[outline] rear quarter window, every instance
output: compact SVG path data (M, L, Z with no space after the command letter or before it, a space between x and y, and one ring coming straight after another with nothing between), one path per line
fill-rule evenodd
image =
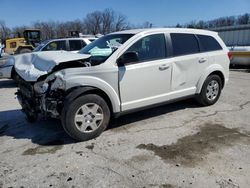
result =
M213 51L222 50L222 48L220 44L218 43L216 39L211 36L203 35L197 35L197 37L198 37L201 44L202 51L206 52Z
M194 34L176 33L171 33L170 35L171 37L173 49L173 56L177 56L193 54L198 53L200 52L199 45L198 41L195 35Z

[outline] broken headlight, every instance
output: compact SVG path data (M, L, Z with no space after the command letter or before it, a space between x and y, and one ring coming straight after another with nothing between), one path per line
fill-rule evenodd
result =
M34 84L34 88L35 92L39 94L43 94L48 90L49 84L47 83L41 82L37 82L39 83Z

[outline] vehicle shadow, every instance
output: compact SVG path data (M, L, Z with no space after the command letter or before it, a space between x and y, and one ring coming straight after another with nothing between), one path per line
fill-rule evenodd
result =
M5 88L15 88L17 85L15 81L13 80L7 79L3 79L5 80L0 80L0 89Z
M250 66L248 65L249 66L245 65L233 65L235 66L230 66L230 70L233 71L238 71L248 73L250 73Z
M69 137L64 130L59 120L52 119L44 120L40 120L35 123L28 123L25 118L25 115L19 110L11 110L9 111L4 111L0 112L0 136L7 136L12 137L15 139L30 139L32 143L44 146L64 145L74 143L76 143L76 141ZM107 130L114 130L122 126L131 126L127 124L129 124L159 116L176 111L188 108L199 108L193 100L189 99L190 100L186 100L145 110L138 112L122 116L118 118L111 121L110 125Z
M29 139L33 143L44 146L47 146L62 145L74 143L76 142L67 135L64 130L62 126L60 121L55 119L40 120L34 123L28 123L25 118L25 115L20 111L22 110L11 110L9 111L4 111L0 112L0 137L3 136L7 136L11 137L15 139Z
M153 118L169 113L181 110L188 108L199 108L200 106L192 99L188 99L176 102L175 102L152 108L140 111L122 116L117 119L113 119L108 129L114 129L118 128L122 126L127 126L125 125L129 124L152 118Z

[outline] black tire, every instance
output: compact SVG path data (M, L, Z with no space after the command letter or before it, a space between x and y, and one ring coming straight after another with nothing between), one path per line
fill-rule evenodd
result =
M11 72L11 79L15 81L19 80L18 79L18 76L15 70L14 65Z
M32 51L33 50L26 48L24 48L20 50L19 53L22 54L27 53L31 53Z
M26 120L30 123L35 123L37 120L37 116L28 114L26 114Z
M222 88L222 83L221 78L217 75L212 75L208 76L204 83L202 87L201 93L196 97L196 101L202 106L209 106L215 104L218 100L220 96ZM218 83L218 93L215 98L211 99L210 100L207 96L207 91L208 85L213 81L214 81Z
M109 123L110 119L110 110L107 104L103 98L98 95L94 94L86 94L88 95L83 95L77 98L70 103L65 105L62 111L62 115L61 119L64 130L74 139L80 141L86 141L94 138L100 135L107 127ZM102 123L98 126L96 130L87 133L85 132L80 131L75 122L75 116L78 111L79 111L80 107L90 103L93 104L97 104L101 109L103 114L103 118Z

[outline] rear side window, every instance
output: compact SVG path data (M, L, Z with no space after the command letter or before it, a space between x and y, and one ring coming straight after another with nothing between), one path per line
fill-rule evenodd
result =
M216 39L215 39L211 36L201 35L197 35L197 36L199 39L202 46L202 51L209 52L207 51L212 51L221 50L222 48L219 43L218 43Z
M70 51L78 51L87 45L81 40L69 40Z
M194 36L196 35L190 34L176 33L172 33L171 36L172 43L173 49L173 54L174 56L178 56L192 54L199 53L200 51L198 42L196 37Z

